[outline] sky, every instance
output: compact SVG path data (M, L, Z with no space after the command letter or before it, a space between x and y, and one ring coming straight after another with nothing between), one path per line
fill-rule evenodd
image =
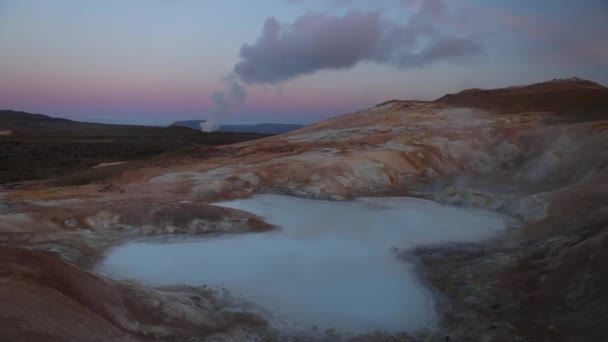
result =
M269 0L53 0L0 0L0 109L11 109L95 122L149 124L162 125L185 119L209 119L216 123L255 123L260 122L311 123L333 116L364 109L393 98L429 100L468 88L494 88L576 76L608 85L608 1L604 0Z

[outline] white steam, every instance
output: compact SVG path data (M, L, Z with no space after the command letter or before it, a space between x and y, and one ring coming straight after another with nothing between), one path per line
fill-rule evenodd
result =
M224 87L220 90L216 90L211 96L212 102L212 106L207 115L207 120L200 125L202 131L209 132L215 131L219 128L222 119L227 115L240 109L243 105L246 98L246 92L244 87L234 78L227 78L224 82Z

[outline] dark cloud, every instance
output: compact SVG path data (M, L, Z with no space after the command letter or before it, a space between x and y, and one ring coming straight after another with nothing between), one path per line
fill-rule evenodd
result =
M261 37L252 45L246 44L242 46L240 53L241 60L233 70L245 83L263 83L270 84L287 80L303 75L326 69L346 69L364 61L393 65L403 68L420 66L441 61L468 61L484 54L477 42L468 37L443 30L436 23L445 16L442 4L439 0L430 0L422 3L419 11L413 15L402 25L383 18L380 12L363 13L359 12L351 12L342 16L332 16L321 14L308 14L298 17L292 24L282 24L272 17L268 18L264 25Z

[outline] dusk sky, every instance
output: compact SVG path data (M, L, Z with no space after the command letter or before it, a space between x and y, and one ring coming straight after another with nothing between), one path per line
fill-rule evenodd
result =
M211 111L221 111L219 119L225 122L265 122L308 123L332 116L363 109L393 98L429 100L467 88L492 88L577 76L608 85L608 0L444 0L107 0L103 1L63 0L0 0L0 109L12 109L89 121L119 123L168 124L176 120L205 119ZM238 103L232 106L231 86L238 86Z

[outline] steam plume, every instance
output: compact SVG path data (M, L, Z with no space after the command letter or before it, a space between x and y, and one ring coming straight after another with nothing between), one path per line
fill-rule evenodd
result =
M441 61L469 60L482 54L481 48L471 39L441 30L438 25L433 24L443 12L442 2L435 0L429 0L424 2L420 10L403 25L382 18L379 12L367 13L351 12L342 16L332 16L320 14L308 14L298 17L293 24L280 24L273 16L266 20L261 36L253 45L243 44L240 53L241 60L234 68L234 72L245 82L251 84L272 84L326 69L346 69L365 61L391 65L403 68L421 66Z
M225 83L224 89L214 92L212 96L213 106L208 114L208 120L200 126L205 131L215 130L219 125L219 119L241 107L246 97L246 91L242 84L274 84L325 69L348 69L361 62L372 62L404 68L421 66L442 61L469 61L484 54L481 47L470 38L456 34L454 30L446 30L443 26L452 19L441 0L424 0L418 11L410 16L406 23L399 24L383 18L379 12L364 13L360 12L351 12L341 16L335 16L313 13L302 15L290 24L279 23L273 16L266 20L260 37L252 44L244 44L240 51L240 60L234 67L233 73Z
M219 129L220 121L223 117L240 109L243 105L246 98L246 90L233 76L224 81L224 86L222 90L217 90L211 95L212 103L212 107L207 114L207 120L201 124L201 129L206 132L210 132Z

